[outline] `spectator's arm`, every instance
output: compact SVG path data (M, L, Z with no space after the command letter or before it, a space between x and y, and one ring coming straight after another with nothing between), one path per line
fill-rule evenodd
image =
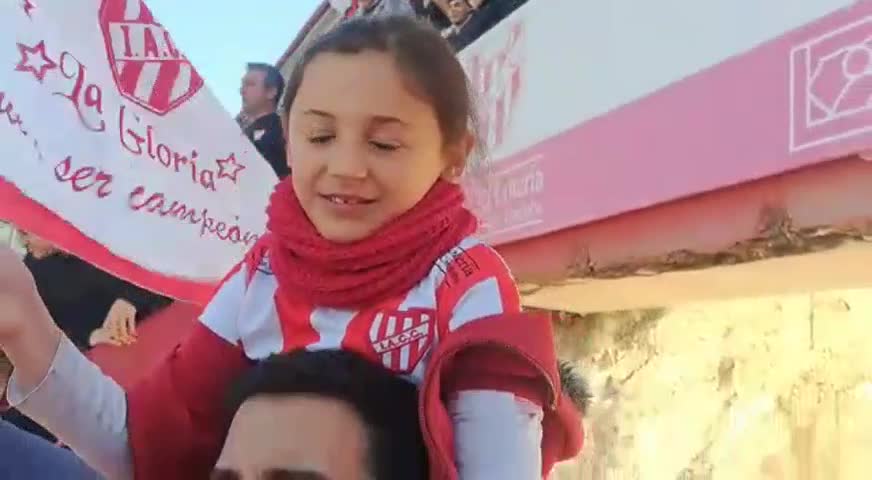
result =
M153 293L115 276L92 265L88 265L88 270L86 273L89 281L93 282L93 290L99 290L116 299L121 299L126 301L132 305L137 311L138 317L141 315L147 315L156 309L163 307L170 303L169 299L158 294Z
M140 319L170 304L171 299L136 286L127 282L123 282L125 283L118 297L127 301L135 307L137 311L137 318Z
M285 177L291 172L287 164L284 139L282 133L279 129L269 129L260 140L256 142L256 146L261 154L271 166L276 174L280 179Z
M91 337L95 330L93 327L87 326L89 327L77 328L65 328L65 333L69 340L80 350L85 351L92 347L91 342Z

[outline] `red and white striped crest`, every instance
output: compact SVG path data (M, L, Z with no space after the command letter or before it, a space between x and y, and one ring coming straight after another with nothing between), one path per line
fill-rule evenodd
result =
M410 311L381 311L376 314L370 327L370 338L373 348L386 368L398 373L410 374L427 352L432 344L435 328L435 310L412 310Z
M159 115L164 115L184 103L203 87L203 80L184 55L178 50L164 27L155 21L148 7L140 0L103 0L99 14L99 22L104 38L108 57L115 81L121 95L146 109Z

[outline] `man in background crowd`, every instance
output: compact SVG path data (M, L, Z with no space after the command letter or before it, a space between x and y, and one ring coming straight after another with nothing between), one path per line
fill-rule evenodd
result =
M253 143L261 155L265 158L279 178L283 178L290 174L290 169L286 160L284 134L280 118L276 111L284 89L284 80L279 70L273 66L265 63L249 63L241 85L240 92L242 99L242 113L238 118L241 122L245 134Z
M484 33L491 29L521 6L528 0L424 0L424 6L428 8L426 16L435 26L441 30L444 37L459 51L470 45ZM436 6L435 10L430 6Z
M352 18L360 16L405 15L415 16L416 12L410 0L352 0L348 8L345 13L345 18Z

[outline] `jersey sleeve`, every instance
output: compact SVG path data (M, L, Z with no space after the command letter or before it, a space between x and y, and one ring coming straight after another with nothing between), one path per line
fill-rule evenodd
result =
M517 313L521 311L520 297L516 285L508 267L498 253L485 244L473 239L466 239L440 260L440 269L442 273L436 292L440 337L451 333L471 322L496 315Z
M448 409L454 428L454 446L456 454L456 462L460 480L486 480L496 478L503 480L531 480L541 478L542 464L541 453L543 408L529 401L506 392L487 390L458 392L448 400Z
M479 348L458 355L459 375L451 375L444 386L454 434L455 461L460 480L475 480L500 477L509 480L526 480L540 477L541 466L542 408L544 401L538 393L537 382L529 381L537 374L526 363L501 350ZM496 328L500 327L499 316L518 314L521 310L520 295L509 269L497 252L482 243L466 240L443 259L443 277L437 289L437 298L440 338L453 335L463 335L464 327L486 318Z
M128 394L128 435L136 479L175 479L206 478L218 456L231 419L224 402L230 383L251 365L241 348L237 321L246 292L247 269L243 264L234 269L225 279L190 334L154 372L134 386Z

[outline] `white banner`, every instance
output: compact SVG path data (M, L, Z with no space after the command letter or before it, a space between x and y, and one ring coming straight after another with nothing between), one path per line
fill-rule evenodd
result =
M181 290L214 284L265 230L265 206L277 177L208 89L199 74L141 0L3 0L0 4L0 107L0 175L6 182L0 196L0 217L36 232L80 256L134 282L179 297L200 297L199 293Z

